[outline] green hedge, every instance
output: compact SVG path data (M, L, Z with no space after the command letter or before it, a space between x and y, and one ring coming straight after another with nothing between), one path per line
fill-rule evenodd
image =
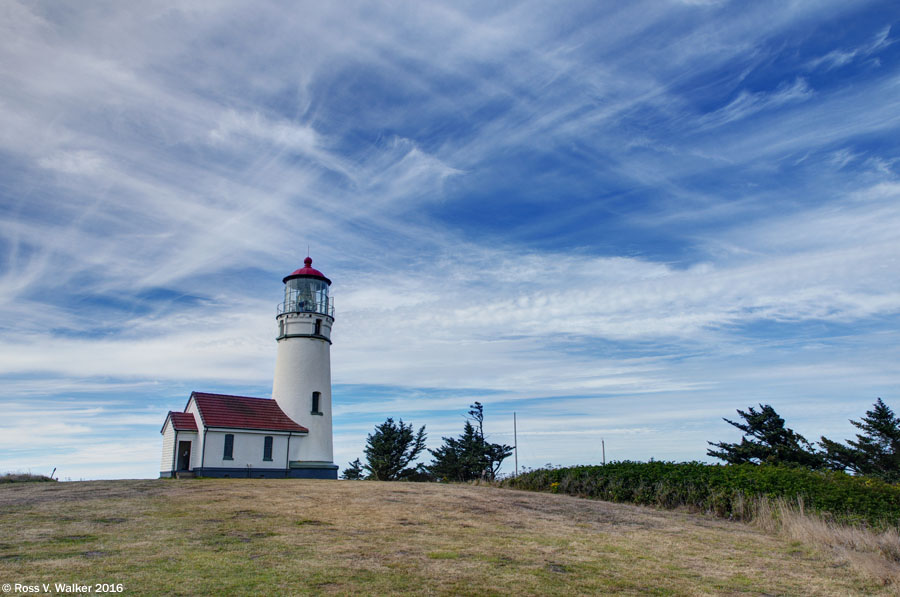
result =
M727 517L748 518L748 506L756 497L782 498L795 503L800 498L805 508L832 517L840 522L861 523L877 527L900 525L900 487L876 479L850 476L845 473L773 466L741 465L713 465L696 462L684 463L623 461L605 465L539 469L502 481L506 487L539 491L550 491L605 500L671 508L685 506Z

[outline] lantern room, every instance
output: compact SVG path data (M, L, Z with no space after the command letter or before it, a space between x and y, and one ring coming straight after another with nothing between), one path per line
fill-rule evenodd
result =
M285 286L284 302L278 307L278 314L289 313L319 313L333 317L333 308L328 292L331 281L316 269L312 268L312 259L308 256L304 261L304 267L295 271L283 279Z

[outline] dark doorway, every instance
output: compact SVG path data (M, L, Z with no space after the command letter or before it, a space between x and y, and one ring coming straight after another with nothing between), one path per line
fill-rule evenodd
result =
M178 470L190 470L191 445L192 441L179 441L178 456Z

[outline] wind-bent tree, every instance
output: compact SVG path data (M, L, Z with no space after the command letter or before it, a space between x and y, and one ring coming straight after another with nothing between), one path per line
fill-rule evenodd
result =
M838 470L850 471L855 474L873 476L891 483L900 482L900 419L879 397L872 409L866 412L861 421L850 420L851 424L863 432L856 435L856 440L847 440L846 445L821 437L819 444L824 449L824 457L829 467Z
M348 464L350 465L342 471L342 479L351 480L360 480L364 478L362 465L359 458Z
M749 463L760 464L779 464L819 468L824 464L822 455L816 452L811 444L801 435L786 427L785 422L770 405L760 405L759 412L752 407L746 411L736 410L745 423L723 419L728 423L744 432L744 436L739 443L707 442L719 450L708 449L707 455L721 459L731 464Z
M428 467L428 471L436 478L463 482L481 478L494 479L504 459L512 453L513 448L507 445L490 443L485 440L483 428L484 414L481 402L475 402L470 408L463 432L459 438L442 438L444 443L438 450L430 450L434 460ZM477 428L472 424L473 420L477 424Z
M435 450L430 450L433 457L433 462L428 468L429 472L436 478L462 482L480 478L487 465L484 447L481 439L470 421L466 421L463 433L458 439L443 437L443 445Z
M424 424L415 435L411 424L405 425L402 420L395 424L392 418L388 418L384 423L376 427L375 432L368 435L365 449L366 463L363 467L369 474L370 479L387 481L400 479L415 474L416 469L408 467L425 448L425 441L426 437Z
M513 450L512 446L501 444L488 443L484 437L483 423L484 419L483 406L480 402L476 401L470 408L467 415L478 424L478 436L480 437L485 455L486 466L484 474L491 480L494 480L503 460L512 454Z

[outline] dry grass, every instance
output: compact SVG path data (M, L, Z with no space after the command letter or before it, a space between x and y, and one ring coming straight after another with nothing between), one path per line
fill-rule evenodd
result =
M900 534L897 529L877 530L834 523L814 514L804 512L803 503L791 504L782 499L776 500L758 499L754 505L753 524L766 531L777 533L791 540L831 552L838 562L845 562L870 579L891 587L900 594Z
M751 526L680 512L670 512L557 495L460 485L248 479L141 481L17 484L0 487L0 582L122 582L128 595L282 594L569 595L622 594L704 595L821 595L890 594L883 584L790 537L772 534Z

